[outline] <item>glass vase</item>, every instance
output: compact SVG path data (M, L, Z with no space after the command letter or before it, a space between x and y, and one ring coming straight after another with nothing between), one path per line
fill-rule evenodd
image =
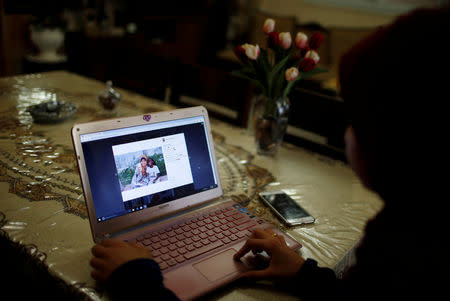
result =
M260 96L255 105L254 114L254 127L256 147L257 153L261 155L272 156L276 155L285 135L288 123L288 118L290 106L289 98L286 98L271 99L265 96Z

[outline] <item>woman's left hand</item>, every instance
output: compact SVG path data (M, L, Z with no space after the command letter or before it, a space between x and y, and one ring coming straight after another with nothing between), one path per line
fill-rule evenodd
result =
M101 243L94 246L91 251L94 256L89 263L95 269L91 272L91 276L96 280L103 282L107 281L109 277L116 268L127 262L135 259L146 258L152 259L152 254L148 249L140 245L111 239L104 239Z

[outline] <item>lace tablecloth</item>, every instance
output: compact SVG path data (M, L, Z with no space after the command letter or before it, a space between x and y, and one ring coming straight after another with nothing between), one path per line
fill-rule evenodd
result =
M105 298L101 289L90 276L90 249L93 245L92 239L70 135L72 124L104 118L96 96L103 88L103 83L63 71L27 75L0 79L0 233L16 246L20 247L63 284L93 299ZM283 145L276 157L265 157L256 155L253 137L248 131L212 119L212 127L224 193L245 205L259 215L284 228L268 209L258 201L257 193L263 190L284 190L316 218L315 224L285 229L304 246L301 250L303 256L316 259L321 266L333 267L339 275L351 262L352 250L362 235L365 223L379 211L382 205L378 197L364 189L348 166L341 162L332 160L291 145ZM252 299L271 300L275 298L289 300L293 298L270 284L246 285L239 283L227 287L207 298L226 300L247 300ZM56 96L58 100L75 103L79 108L74 115L61 123L49 124L36 124L26 109L31 105L49 100ZM119 107L120 116L127 116L172 109L170 105L119 89L123 97Z

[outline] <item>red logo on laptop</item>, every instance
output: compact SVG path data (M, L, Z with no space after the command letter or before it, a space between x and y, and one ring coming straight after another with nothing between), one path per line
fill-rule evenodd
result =
M150 121L151 117L151 115L149 114L145 115L143 115L143 120L148 121L146 122Z

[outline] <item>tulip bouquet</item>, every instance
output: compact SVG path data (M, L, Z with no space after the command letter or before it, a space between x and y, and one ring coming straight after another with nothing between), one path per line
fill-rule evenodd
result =
M238 76L247 79L256 87L260 89L265 98L265 118L270 117L276 110L277 101L285 101L290 91L299 80L306 78L318 73L327 71L316 66L320 59L317 50L322 43L323 37L321 33L313 33L308 41L307 35L301 32L298 32L293 43L290 32L283 32L279 33L275 30L275 21L269 18L265 20L263 31L267 36L267 49L261 48L257 45L244 44L234 48L234 52L237 57L243 64L242 69L232 73Z

